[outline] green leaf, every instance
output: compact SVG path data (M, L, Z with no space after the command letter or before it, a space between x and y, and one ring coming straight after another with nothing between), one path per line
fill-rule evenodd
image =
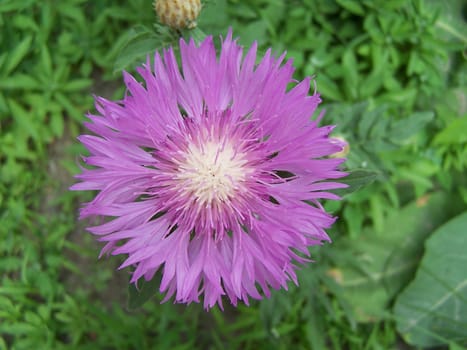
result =
M194 28L189 30L185 30L183 33L183 36L188 40L191 38L198 44L202 42L206 37L207 36L206 33L197 27Z
M412 104L414 101L416 97L418 92L417 89L413 88L405 88L401 90L392 91L388 93L381 96L381 100L383 101L387 101L398 104L402 105L407 104Z
M337 0L336 2L350 12L357 15L364 16L365 12L364 8L361 6L360 1L352 0Z
M344 210L343 215L348 227L348 233L351 238L355 238L361 235L361 230L363 223L365 219L365 211L361 207L353 205L347 205Z
M62 106L72 118L77 121L81 122L82 120L83 111L78 108L78 106L75 106L69 98L67 97L68 95L60 93L57 92L54 96L56 100L60 105L61 108Z
M64 127L64 123L62 114L58 113L53 113L51 116L51 118L50 125L54 135L58 137L60 137L63 135Z
M374 70L362 82L359 87L359 94L362 99L371 97L371 96L375 95L382 86L384 79L384 75L385 73L382 67L385 66L380 66Z
M8 58L4 72L5 75L7 75L15 69L20 62L21 62L28 52L30 48L32 40L32 35L29 35L23 39L11 52L8 56Z
M35 140L39 140L39 136L38 125L32 122L33 120L33 115L30 111L26 111L22 106L12 99L9 99L9 104L13 118L26 134L30 136Z
M10 89L12 90L17 89L21 89L30 90L39 89L40 85L37 80L28 75L24 74L16 74L10 77L0 79L0 88L7 90Z
M114 72L118 71L122 71L128 67L133 66L139 64L144 61L146 56L154 53L161 45L161 43L159 39L155 37L151 37L132 42L121 51L115 62L114 68Z
M466 276L467 228L467 212L464 212L435 231L426 243L426 251L414 280L398 297L394 308L397 324L397 328L407 342L413 345L424 347L431 347L446 344L450 341L465 343L467 339L467 280Z
M26 15L16 14L15 15L12 19L13 26L17 29L24 30L28 30L36 33L40 30L38 26L32 17Z
M446 145L450 145L461 144L467 142L467 117L458 118L454 119L451 123L447 125L447 127L437 134L433 142L438 145L442 144Z
M384 211L386 202L384 196L378 193L374 193L369 199L370 209L370 216L372 220L374 228L377 233L381 233L384 228Z
M208 32L213 34L218 33L224 33L225 29L229 24L228 7L226 0L218 0L214 1L206 1L205 4L203 2L203 8L197 20L199 28L205 28ZM244 11L243 14L245 14L250 18L255 18L257 14L253 11L249 14ZM231 11L234 9L238 8L243 4L237 2L234 6L229 9ZM207 28L210 28L209 32Z
M0 2L0 13L4 12L17 11L25 8L29 6L36 1L34 0L27 0L19 1L11 0L9 1L4 1Z
M145 61L146 56L153 53L164 46L174 42L174 38L173 33L166 27L156 25L154 30L142 25L139 25L132 28L123 34L109 54L112 57L118 52L113 69L114 72L119 72L127 67L141 63L137 61Z
M140 307L152 297L157 293L159 286L159 280L155 276L150 281L146 281L143 277L138 282L138 287L134 283L130 283L128 287L128 296L127 305L130 310L135 309Z
M52 62L52 58L50 54L49 49L45 44L41 48L41 67L47 76L50 77L52 76L53 65Z
M439 11L440 14L435 24L438 29L448 38L454 40L462 42L464 45L467 44L467 25L464 17L463 19L465 2L462 0L446 0L442 1L438 0L426 0L427 6L434 12Z
M237 30L237 34L239 37L239 41L242 45L249 46L255 41L258 41L259 43L267 41L267 32L268 28L266 22L260 19L250 22L245 25L238 28Z
M334 190L335 193L341 196L354 192L358 190L364 186L369 184L373 182L377 177L378 173L374 171L362 169L357 169L352 171L349 175L339 181L339 182L344 183L348 185L348 187Z
M332 100L340 101L344 100L343 96L342 96L336 83L323 73L319 73L321 74L317 74L316 80L317 82L318 91L324 96Z
M434 113L430 111L424 112L418 112L414 113L408 117L401 120L397 122L392 126L388 135L388 138L394 142L400 143L406 140L413 135L420 131L424 129L428 123L432 121L434 117Z
M343 288L347 301L351 305L358 320L366 322L381 318L391 300L412 277L421 256L423 242L431 231L460 211L460 200L441 192L425 197L404 207L400 210L393 210L383 223L383 229L381 233L376 233L370 228L365 229L356 239L343 238L334 244L334 249L346 253L336 256L335 261L336 266L333 272L336 282Z
M76 80L72 80L64 85L63 87L63 91L69 92L73 92L80 91L86 89L90 87L92 83L92 80L88 79L74 79Z
M342 62L344 82L344 86L347 96L352 100L356 100L358 96L359 79L357 61L353 50L349 48L344 53L342 58Z
M382 119L387 110L387 105L380 105L375 108L370 110L366 110L361 117L361 119L358 125L358 134L359 138L364 139L369 138L370 129Z
M364 99L372 96L376 94L381 87L383 86L385 75L390 74L388 71L389 68L387 63L388 59L388 53L385 49L384 52L379 45L372 45L372 65L373 67L371 73L365 77L359 85L360 98Z

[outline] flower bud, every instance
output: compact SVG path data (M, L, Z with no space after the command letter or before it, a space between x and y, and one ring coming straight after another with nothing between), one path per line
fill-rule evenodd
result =
M198 16L201 9L201 4L200 0L155 0L154 5L157 14L161 22L165 25L175 29L192 28L196 27L196 19Z
M342 150L331 155L329 156L332 158L342 158L346 157L350 150L350 146L345 138L341 136L336 136L332 138L337 142L335 143L337 143L342 146Z

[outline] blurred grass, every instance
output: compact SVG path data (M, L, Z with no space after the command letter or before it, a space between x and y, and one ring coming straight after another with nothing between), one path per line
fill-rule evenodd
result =
M116 63L132 67L122 56L133 37L134 28L151 28L155 19L151 1L66 0L60 1L2 0L0 8L0 349L292 349L374 349L409 348L398 335L391 307L397 294L412 277L420 258L417 254L413 268L391 288L386 285L386 260L372 260L376 248L402 226L411 245L419 248L432 231L455 214L466 209L467 191L465 172L467 162L466 111L465 10L461 1L279 0L231 0L207 1L198 24L205 32L224 35L230 25L245 46L257 39L261 49L272 46L277 53L286 50L295 63L297 80L306 75L316 75L317 85L326 105L326 121L338 124L336 133L350 141L349 167L379 174L372 184L345 196L341 203L325 203L340 219L331 234L336 244L312 251L316 263L300 271L300 287L290 286L289 292L276 291L270 299L247 306L205 313L200 305L160 305L158 295L137 312L126 310L127 272L114 270L119 262L117 257L97 262L99 247L76 220L79 203L90 199L89 194L70 193L67 188L72 184L81 148L74 139L80 132L84 113L93 108L91 94L122 97L121 76L113 71ZM420 216L433 197L445 199L435 208L443 213L420 220L396 221L410 209ZM381 279L368 281L372 286L348 290L346 273L373 276L375 267ZM399 250L396 239L382 248ZM401 253L397 261L403 264L406 257ZM360 244L368 235L374 239ZM371 299L374 290L378 300Z

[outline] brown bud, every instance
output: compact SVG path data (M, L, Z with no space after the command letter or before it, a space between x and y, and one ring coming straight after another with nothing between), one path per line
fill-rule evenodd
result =
M200 0L155 0L154 7L161 23L175 29L192 28L196 27L196 19L198 16L201 9L201 4Z

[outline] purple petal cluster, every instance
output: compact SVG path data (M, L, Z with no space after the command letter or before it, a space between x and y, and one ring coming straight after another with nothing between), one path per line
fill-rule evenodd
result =
M294 71L291 60L284 62L284 55L275 58L269 49L258 62L256 42L245 54L229 32L218 55L211 36L198 45L180 40L181 70L171 47L138 69L142 83L124 72L127 93L123 100L115 102L96 96L96 114L90 114L85 125L94 135L81 135L78 140L89 150L90 155L83 158L86 165L77 177L80 181L71 189L98 191L94 199L82 207L81 218L102 217L101 224L87 229L105 243L102 253L123 254L128 257L120 268L132 267L132 284L143 278L150 281L161 270L160 292L180 303L198 302L203 296L205 309L222 303L223 297L236 306L239 300L248 304L249 297L256 299L270 296L270 289L286 288L289 280L297 283L296 270L298 264L308 261L309 247L330 240L325 231L335 220L319 203L320 199L340 199L328 190L346 186L333 180L346 175L337 168L344 160L327 157L343 149L343 144L329 136L333 126L318 126L319 118L311 118L321 100L317 93L309 95L310 77L298 83L291 78Z

